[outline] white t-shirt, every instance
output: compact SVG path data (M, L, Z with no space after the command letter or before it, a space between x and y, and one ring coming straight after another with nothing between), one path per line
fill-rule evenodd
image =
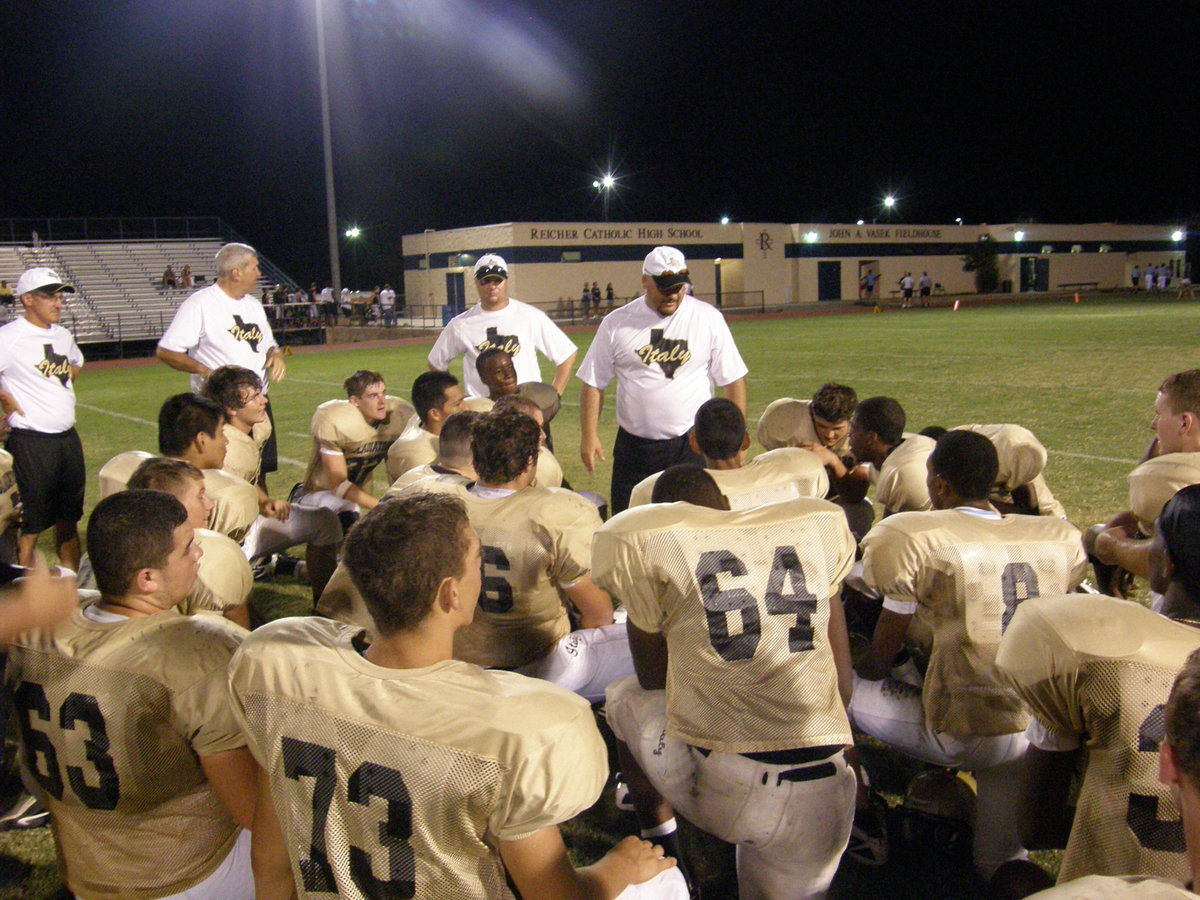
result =
M395 291L390 289L384 289L380 291L379 298L379 303L382 308L387 308L394 307L396 296Z
M723 387L745 376L748 371L723 317L715 307L686 295L675 312L664 318L647 305L644 296L609 314L601 323L577 376L587 384L602 391L617 376L616 417L621 428L641 438L660 440L684 435L693 425L696 410L713 395L712 382Z
M22 317L0 327L0 388L12 395L25 414L12 413L8 418L9 426L47 433L62 433L75 425L75 396L70 371L70 366L83 366L84 358L70 332L57 324L43 330Z
M512 357L518 383L543 381L537 353L544 355L556 366L578 351L576 346L542 311L530 305L511 298L503 309L487 312L478 304L455 317L445 327L428 355L429 364L439 370L448 370L451 360L463 354L463 382L467 396L488 396L488 390L476 373L475 362L481 351L493 346L503 348Z
M235 300L215 283L194 293L181 304L158 346L170 351L184 353L199 363L211 369L224 365L237 365L251 370L261 378L263 394L267 393L269 383L266 364L268 352L277 345L261 303L250 294ZM204 380L200 375L192 374L191 389L198 392Z

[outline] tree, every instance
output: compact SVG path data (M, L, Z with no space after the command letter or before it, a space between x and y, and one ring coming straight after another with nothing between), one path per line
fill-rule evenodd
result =
M976 289L978 293L993 293L998 289L1000 278L995 242L987 235L981 235L979 241L968 249L963 258L963 271L975 273Z

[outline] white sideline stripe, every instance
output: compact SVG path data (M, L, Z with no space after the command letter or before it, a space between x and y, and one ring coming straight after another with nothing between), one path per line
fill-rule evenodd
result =
M1137 461L1127 459L1087 454L1058 450L1050 450L1051 455L1058 455L1089 460L1116 463L1133 466L1137 465Z
M142 418L105 409L76 401L76 406L97 413L143 425L157 430L157 423ZM306 463L284 456L277 456L279 461L298 468L306 468Z

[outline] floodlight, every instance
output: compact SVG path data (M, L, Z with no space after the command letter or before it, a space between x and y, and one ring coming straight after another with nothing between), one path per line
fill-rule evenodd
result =
M1017 230L1014 234L1014 239L1019 242L1024 240L1025 236L1025 232L1021 230Z
M1184 240L1185 233L1181 230L1175 230L1171 236L1172 241L1177 242Z
M353 239L359 237L361 233L361 229L357 226L352 226L345 231L345 237Z
M861 219L859 219L856 224L859 226L863 226L865 224L865 220Z
M805 234L805 241L809 243L813 243L817 242L819 236L817 232L813 231L810 231Z
M727 216L723 216L720 220L720 224L724 225L728 225L731 219Z
M894 207L896 200L894 196L890 194L884 197L883 203L885 207L890 208Z

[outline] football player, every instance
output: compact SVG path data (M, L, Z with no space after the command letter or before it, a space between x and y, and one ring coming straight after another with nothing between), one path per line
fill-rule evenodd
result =
M243 479L222 470L229 441L224 429L225 417L221 407L209 399L189 393L170 396L160 407L158 422L158 443L161 456L185 460L203 473L207 495L214 507L209 520L209 527L241 543L259 514L258 491ZM111 459L100 469L99 478L102 499L124 489L132 472L153 455L140 451L128 451Z
M471 451L472 428L481 413L464 410L451 415L439 431L437 456L433 462L415 467L400 475L393 483L381 499L396 495L412 483L428 477L439 477L455 483L465 484L476 480Z
M509 394L497 400L493 408L496 411L507 409L515 410L531 418L538 424L541 435L541 444L538 450L534 476L533 486L549 488L570 487L565 484L562 467L553 453L545 444L544 412L537 402L520 394Z
M880 396L867 399L858 404L850 420L848 439L854 458L868 465L868 478L875 487L875 501L884 508L884 517L900 512L930 510L931 502L925 482L926 474L925 463L933 449L934 441L928 437L904 432L906 417L901 405L893 398Z
M1059 873L1060 883L1088 874L1145 873L1183 880L1188 876L1183 825L1168 788L1159 782L1156 749L1162 736L1163 706L1172 680L1200 642L1200 484L1181 489L1161 510L1149 548L1151 584L1163 596L1165 617L1133 602L1086 594L1030 599L1015 614L997 653L997 666L1031 710L1020 810L1026 847L1067 847ZM1068 805L1071 777L1085 758L1086 770L1076 809Z
M345 380L346 400L330 400L318 406L311 423L314 444L304 482L293 491L292 502L302 506L327 508L351 518L357 515L359 507L373 508L379 501L368 489L374 469L386 456L389 448L401 433L413 409L406 401L387 394L383 376L375 371L359 370Z
M386 464L387 477L392 482L411 469L432 463L438 455L438 439L445 421L452 415L465 409L463 391L456 378L448 372L426 372L416 377L412 389L412 401L418 418L417 423L408 425L388 450Z
M230 691L255 755L264 769L254 827L254 867L259 900L319 894L347 897L513 897L506 877L525 898L683 897L686 890L660 848L630 836L592 867L573 869L557 825L593 805L607 779L606 750L587 703L552 685L505 671L488 671L450 657L456 633L471 622L481 593L481 544L460 502L445 495L418 494L382 504L362 517L344 542L344 559L370 610L377 636L368 643L361 630L315 617L283 619L262 627L249 638L229 669Z
M1156 433L1142 461L1128 476L1130 509L1119 514L1106 523L1095 525L1085 534L1085 544L1089 554L1102 564L1097 569L1097 580L1115 593L1120 593L1120 578L1113 578L1105 566L1114 566L1133 575L1148 577L1148 536L1153 532L1153 524L1166 501L1183 487L1200 482L1200 368L1171 375L1159 387L1150 428ZM1157 607L1157 598L1152 598L1152 606Z
M838 590L854 559L855 543L840 508L822 499L803 498L732 512L711 475L698 467L683 465L666 469L655 486L651 504L618 514L597 532L593 549L597 581L628 608L628 631L637 674L609 686L606 717L619 741L618 754L645 836L652 835L676 856L674 809L701 828L736 846L740 898L823 897L851 834L856 780L843 755L851 734L844 704L852 687L848 643Z
M194 542L203 551L194 588L177 607L184 614L208 613L221 615L249 629L249 613L246 605L253 582L250 566L239 544L224 535L208 529L207 524L213 505L207 496L202 472L183 460L160 457L147 460L136 469L129 480L128 489L162 491L172 495L183 504L194 531Z
M997 480L989 499L999 512L1006 514L1013 513L1050 516L1066 518L1065 510L1052 494L1043 476L1048 457L1046 449L1028 429L1016 424L970 424L957 426L956 430L975 431L989 438L997 450L999 465Z
M1186 845L1186 885L1152 876L1136 875L1122 877L1090 875L1063 884L1033 896L1038 900L1093 900L1101 897L1115 900L1194 900L1193 886L1200 882L1200 759L1200 651L1193 651L1176 678L1164 707L1158 706L1160 724L1157 729L1166 733L1158 749L1159 778L1174 798L1174 805L1180 812L1180 819L1170 823L1170 830L1180 832Z
M1000 515L987 502L999 469L995 446L981 434L953 430L940 438L927 460L927 490L933 511L899 513L878 523L863 541L863 580L884 599L869 653L859 662L850 714L856 725L870 735L924 762L973 770L978 785L979 812L973 852L976 867L988 878L1005 861L1022 855L1015 815L1017 779L1027 741L1023 733L1029 719L1018 697L995 670L995 655L1002 635L1018 605L1030 596L1066 594L1083 580L1086 562L1075 527L1058 518ZM922 687L888 676L911 627L931 644L923 649L928 661Z
M167 897L185 892L198 897L253 898L248 831L254 812L256 768L234 715L225 686L229 662L246 631L216 616L181 616L176 607L192 589L200 557L186 509L172 496L158 491L125 491L102 500L93 511L86 534L101 597L55 628L29 633L10 649L6 677L28 781L51 814L63 880L76 897Z
M300 544L306 545L305 569L314 597L319 597L337 563L337 549L344 535L337 514L328 509L292 508L288 502L269 497L260 465L262 447L271 430L259 377L251 370L235 366L222 366L212 371L204 383L203 394L221 406L225 414L224 430L228 443L223 470L254 485L257 492L260 512L242 543L246 558L257 565L267 563L272 556Z
M706 468L734 510L800 497L824 497L830 488L825 466L814 452L796 447L783 447L763 453L746 463L750 442L744 417L737 405L724 398L713 398L701 405L696 414L695 423L688 437L693 452L703 456ZM648 477L632 489L630 508L648 503L660 472Z

